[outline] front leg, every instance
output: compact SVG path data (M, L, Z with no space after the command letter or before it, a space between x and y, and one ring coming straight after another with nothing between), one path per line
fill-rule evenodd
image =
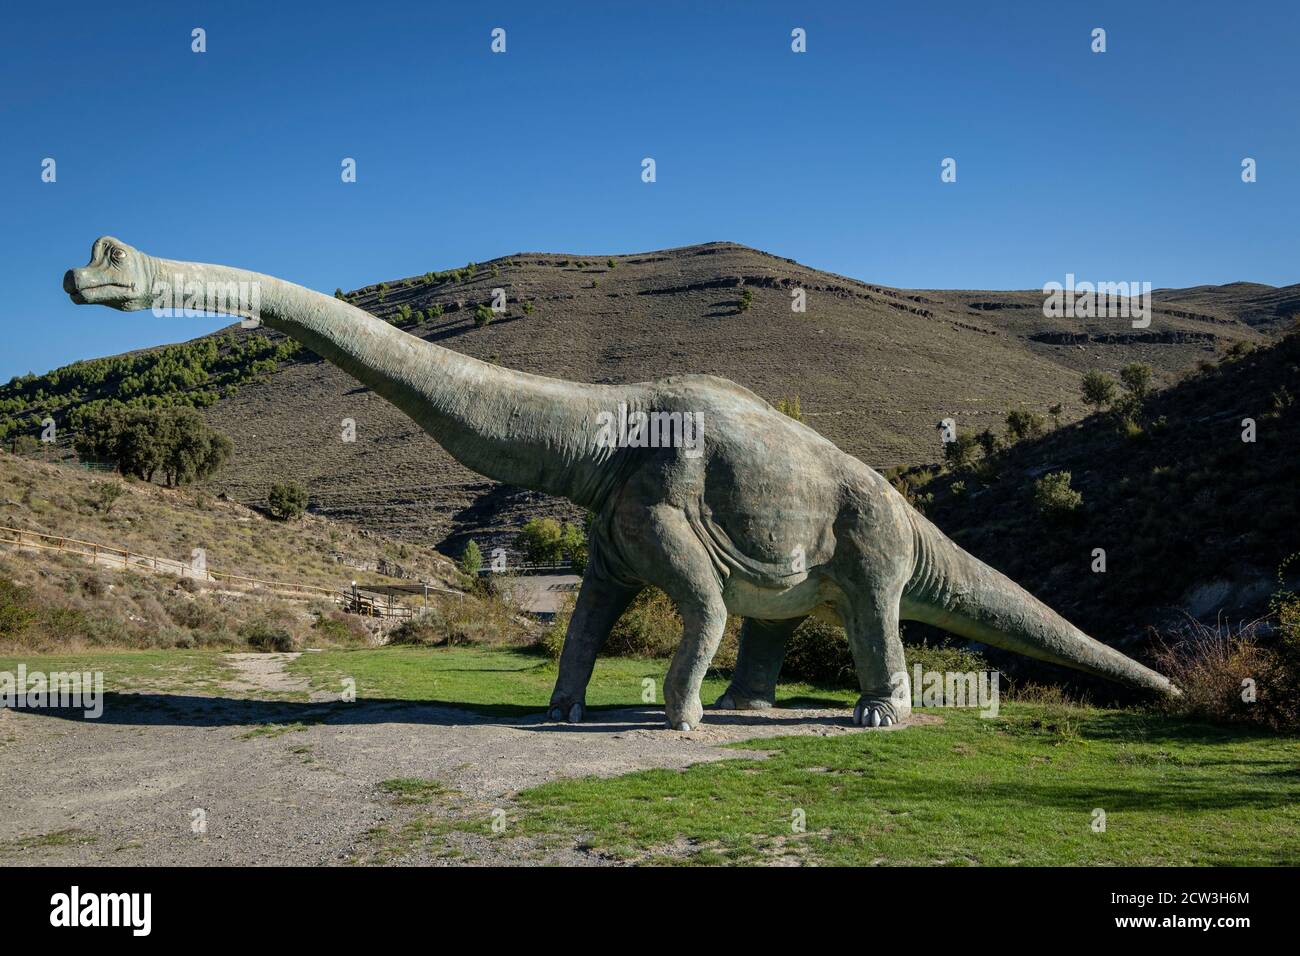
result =
M577 722L582 719L585 709L585 692L594 668L596 657L611 629L641 589L618 584L596 571L597 561L589 560L568 627L559 662L559 671L548 711L549 719Z
M906 720L911 714L911 693L899 624L898 600L891 595L874 591L852 597L844 621L861 689L861 695L855 707L853 718L855 724L865 727L889 726Z
M704 713L699 694L703 680L718 648L726 628L727 612L719 594L703 598L692 596L679 600L678 605L683 621L683 638L674 655L664 680L664 696L668 727L677 730L690 730L698 726Z
M786 620L770 621L746 618L742 626L733 677L728 688L714 705L719 710L767 709L774 706L777 682L789 640L804 618L800 617Z

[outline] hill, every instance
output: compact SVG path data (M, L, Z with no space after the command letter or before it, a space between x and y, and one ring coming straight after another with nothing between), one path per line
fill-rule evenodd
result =
M425 339L507 367L580 381L631 382L682 372L717 374L737 381L773 402L797 396L807 422L868 464L881 468L928 461L939 451L936 423L947 417L975 430L1000 423L1009 410L1062 404L1065 421L1082 416L1077 384L1082 371L1144 361L1166 381L1235 342L1268 342L1300 291L1247 284L1157 292L1151 327L1134 330L1127 319L1045 319L1042 292L903 291L837 276L733 243L712 243L637 255L600 256L524 253L462 268L381 283L348 293L345 298ZM138 402L198 400L212 424L235 440L235 458L211 486L249 504L263 500L272 481L295 477L310 486L314 510L388 535L429 542L456 555L471 534L487 545L509 542L509 532L539 513L574 516L567 504L494 484L462 468L400 413L343 373L264 330L231 330L190 343L161 364L155 350L130 357L130 369L79 377L73 372L16 382L0 391L0 413L9 415L13 430L31 430L40 416L126 390ZM495 287L505 290L508 311L483 327L473 320L478 307L490 303ZM356 421L356 442L341 441L344 418ZM806 292L806 312L792 311L792 291Z
M1190 614L1211 621L1218 616L1234 627L1267 614L1281 564L1300 549L1300 339L1296 331L1270 346L1249 351L1200 370L1147 399L1141 411L1128 423L1112 412L1099 413L930 480L933 470L919 469L906 476L929 516L964 548L1048 600L1059 612L1102 640L1121 644ZM1071 488L1082 496L1075 512L1053 517L1041 514L1034 501L1035 483L1045 476L1068 471ZM1105 570L1098 570L1096 549L1104 550ZM1293 580L1300 566L1292 564L1287 577ZM1254 423L1253 441L1249 437L1247 419Z
M318 643L328 637L311 623L324 616L345 633L366 634L355 617L344 623L326 595L308 589L342 589L354 578L366 584L409 583L412 579L450 588L460 581L447 560L430 549L311 515L292 522L273 521L243 506L200 491L167 489L138 481L94 474L66 465L44 463L0 452L0 526L114 548L188 565L195 549L201 549L211 571L290 586L263 587L240 580L202 583L173 574L154 574L134 561L129 573L109 559L99 562L55 550L20 550L7 543L0 550L0 647L69 648L104 645L161 647L244 644L241 627L270 619ZM106 486L121 489L115 500L101 493ZM11 542L17 536L5 531L0 540Z

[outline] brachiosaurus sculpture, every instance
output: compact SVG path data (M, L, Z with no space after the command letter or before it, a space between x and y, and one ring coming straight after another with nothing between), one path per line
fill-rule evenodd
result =
M922 621L984 643L1162 693L1178 693L1166 678L1082 633L1012 581L963 551L918 512L879 474L747 390L721 378L688 374L640 384L609 386L571 383L497 367L424 341L340 300L275 278L234 268L153 258L109 236L95 241L88 266L67 272L63 286L76 303L102 304L126 311L152 307L156 281L200 288L252 282L260 293L259 319L332 362L400 408L466 467L497 481L562 496L593 512L589 558L566 637L549 710L550 719L579 721L598 649L639 590L657 585L674 601L685 625L663 686L668 726L690 730L702 721L701 685L731 613L745 617L733 681L717 703L723 710L771 707L788 637L809 614L832 614L847 630L861 691L853 722L866 727L889 725L910 716L911 699L899 619ZM669 441L646 441L646 418L674 424ZM617 440L611 440L610 421L620 421ZM225 311L248 316L242 305Z

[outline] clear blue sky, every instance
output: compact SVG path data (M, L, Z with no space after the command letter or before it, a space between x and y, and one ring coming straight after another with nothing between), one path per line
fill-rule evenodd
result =
M0 207L3 211L0 377L200 334L225 323L73 306L59 288L64 270L85 263L92 238L109 232L155 255L241 265L327 291L527 250L601 255L728 239L866 280L903 287L1031 288L1073 272L1084 278L1175 286L1250 280L1282 285L1300 281L1300 84L1300 5L1293 2L758 3L754 2L383 3L159 2L11 3L0 42ZM341 158L357 159L358 183L340 182ZM208 53L190 52L192 27L207 29ZM790 52L790 30L807 29L808 53ZM507 54L491 54L489 32L507 29ZM942 158L958 160L958 182L940 183ZM1240 161L1257 159L1259 182L1241 183ZM42 158L56 158L58 183L40 182ZM1108 52L1090 52L1090 31L1106 28ZM658 182L641 183L640 161L656 158Z

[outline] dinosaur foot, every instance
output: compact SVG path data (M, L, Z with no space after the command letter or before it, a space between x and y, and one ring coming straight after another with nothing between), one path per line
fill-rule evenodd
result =
M679 731L689 731L699 727L703 716L703 708L697 698L692 704L681 706L666 706L666 724L669 729Z
M547 713L548 719L552 721L573 723L577 723L583 720L585 709L583 704L579 702L553 701Z
M854 708L853 721L856 726L869 728L888 727L900 722L910 716L910 707L905 707L891 697L882 697L862 696Z
M713 703L713 709L722 710L762 710L771 709L774 705L773 701L760 697L749 696L737 691L729 689Z

